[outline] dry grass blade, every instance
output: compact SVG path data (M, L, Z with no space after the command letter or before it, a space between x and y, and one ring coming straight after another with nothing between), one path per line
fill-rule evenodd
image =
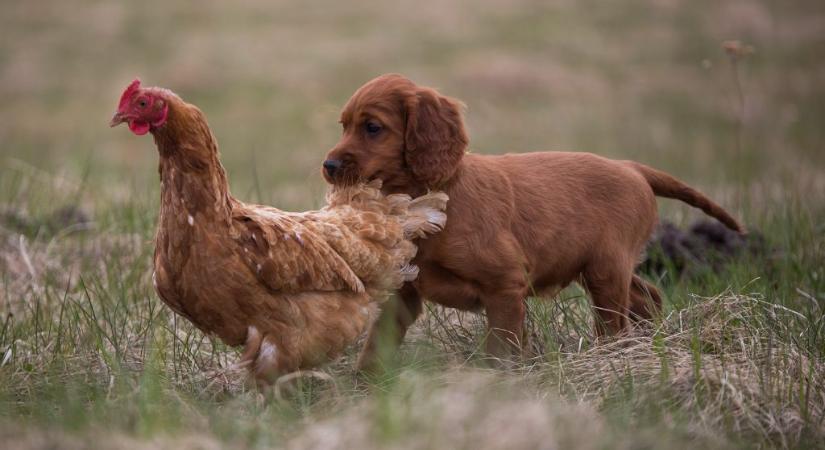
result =
M825 403L820 401L825 394L825 362L807 353L788 339L789 333L774 316L781 313L800 316L798 312L771 304L750 296L726 294L711 298L701 298L692 306L676 315L669 315L657 330L617 339L594 346L585 352L566 354L558 365L547 365L546 369L557 372L558 381L581 399L606 401L624 388L630 380L640 389L636 402L669 400L697 414L695 425L712 429L723 425L783 442L796 442L805 430L825 437L825 424L810 419L825 417Z

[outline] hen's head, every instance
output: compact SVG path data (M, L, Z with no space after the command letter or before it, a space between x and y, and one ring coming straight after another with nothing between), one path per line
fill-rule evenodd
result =
M136 79L123 91L117 110L109 125L113 127L127 121L130 130L137 135L143 135L153 129L160 127L166 122L168 114L168 103L161 90L140 87L140 80Z

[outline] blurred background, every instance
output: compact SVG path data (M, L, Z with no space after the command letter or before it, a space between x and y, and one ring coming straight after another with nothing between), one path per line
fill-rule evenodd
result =
M553 0L414 1L395 4L378 0L186 2L182 1L0 0L0 441L10 448L265 448L292 444L291 448L547 448L728 448L821 446L825 432L825 43L824 0ZM157 151L151 138L107 127L123 90L134 78L175 91L205 112L219 141L234 196L297 211L322 206L325 187L319 165L340 134L339 111L351 94L372 77L395 71L465 102L472 152L572 150L641 161L677 175L708 194L746 223L755 244L723 267L698 259L694 273L671 264L654 280L665 295L664 313L654 335L632 335L606 346L594 339L589 303L580 288L570 287L551 301L528 300L528 328L538 357L516 371L487 371L478 348L485 331L482 317L431 306L408 334L395 373L371 383L353 376L355 351L321 370L333 376L336 389L305 387L293 401L267 401L226 369L239 358L237 352L204 335L163 307L151 286L153 240L158 203ZM676 201L661 201L662 217L684 227L701 215ZM152 439L139 447L130 437Z
M380 1L268 1L202 2L165 1L119 2L41 0L3 2L0 23L0 171L6 179L21 171L40 171L84 185L81 197L86 203L100 196L115 202L138 194L155 199L157 154L151 139L106 126L123 88L137 76L147 85L168 87L204 110L219 140L235 195L245 200L267 202L287 209L319 206L324 188L318 165L339 136L338 112L346 100L362 84L381 73L398 72L466 102L472 151L484 153L545 150L577 150L642 161L674 173L714 194L722 202L735 201L737 188L758 182L767 195L781 196L788 190L810 193L825 191L825 5L820 1L731 0L722 2L707 0L552 1L492 0L453 2L426 0L396 4ZM8 204L20 189L3 189Z

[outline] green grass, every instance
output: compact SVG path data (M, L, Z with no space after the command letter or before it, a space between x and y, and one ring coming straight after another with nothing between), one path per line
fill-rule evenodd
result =
M6 4L0 22L0 438L11 448L147 447L528 448L580 448L815 447L825 440L825 162L823 59L825 8L814 0L779 5L765 0L687 3L644 0L622 3L560 1L549 6L527 1L456 4L424 0L408 10L373 1L273 5L253 0L193 7L185 2L110 3L81 1ZM303 379L283 389L279 398L245 387L243 373L228 369L238 354L175 316L158 300L151 286L151 256L158 197L157 156L151 140L105 126L121 91L134 76L173 89L205 111L219 140L235 196L288 209L309 209L321 205L324 188L317 166L338 136L337 113L351 92L374 75L395 70L465 101L473 151L484 153L554 149L587 151L648 163L678 175L719 201L766 238L772 251L687 277L665 276L656 282L666 296L664 314L651 329L609 342L594 341L588 302L576 286L552 299L529 299L532 358L507 371L490 369L480 350L484 318L430 306L383 377L368 379L352 373L357 344L347 356L320 369L330 378ZM753 45L757 52L738 62L738 76L720 45L731 38ZM677 203L662 200L661 216L685 226L699 214ZM739 116L736 77L744 88L745 116Z

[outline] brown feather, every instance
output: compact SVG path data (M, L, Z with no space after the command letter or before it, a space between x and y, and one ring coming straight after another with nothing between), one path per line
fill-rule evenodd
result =
M418 269L410 263L417 249L410 239L439 231L445 224L446 195L437 192L416 200L404 195L383 196L378 185L361 185L331 190L327 197L328 205L321 210L298 213L282 211L271 207L241 203L230 195L225 172L219 161L217 145L202 112L166 89L148 88L169 103L167 123L152 129L160 157L161 203L156 239L154 284L159 296L168 306L206 332L215 334L230 345L247 345L242 358L259 380L266 381L278 374L308 367L333 358L362 333L377 314L378 304L405 281L414 280Z

